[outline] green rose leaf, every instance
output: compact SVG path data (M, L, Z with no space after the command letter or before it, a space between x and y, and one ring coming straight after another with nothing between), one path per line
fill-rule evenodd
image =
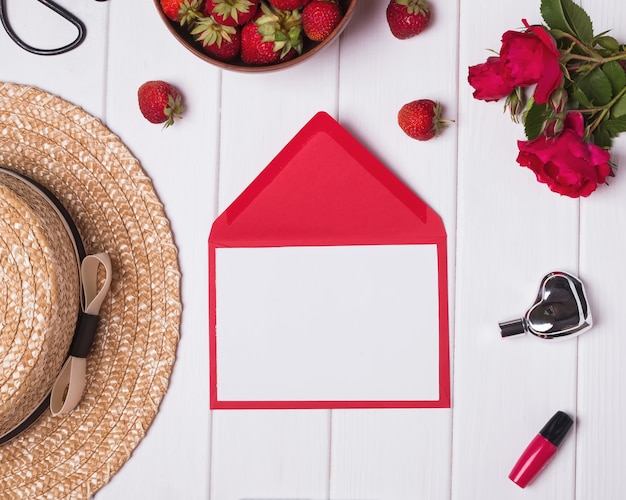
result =
M578 5L571 0L542 0L540 10L542 16L547 25L552 29L556 29L576 37L584 43L590 43L593 38L593 28L591 20L587 13Z
M569 24L566 17L560 0L541 0L540 12L545 22L550 28L567 34L574 35L572 27Z
M566 16L570 18L570 23L573 27L579 38L583 43L590 42L593 38L593 27L591 19L585 11L578 5L571 0L562 0L564 7Z
M604 122L593 132L593 143L602 148L606 149L610 149L612 144L612 139L608 132L604 126L605 122Z
M626 94L623 94L611 108L611 118L617 118L626 115Z
M540 135L544 128L548 110L547 104L537 104L531 99L527 105L527 109L523 119L526 138L527 137L530 141L536 138Z
M576 85L587 97L590 102L597 106L602 106L609 103L613 96L613 90L611 82L608 77L601 68L597 68L590 73L576 80Z
M572 91L572 95L575 101L579 103L583 106L587 108L593 107L593 105L582 90L577 86L574 86Z
M617 137L621 132L626 132L626 117L623 116L621 117L607 120L602 123L602 128L604 128L611 138Z
M614 95L618 93L626 84L626 74L620 64L616 61L611 61L604 64L601 68L602 70L609 80L611 84L613 93Z

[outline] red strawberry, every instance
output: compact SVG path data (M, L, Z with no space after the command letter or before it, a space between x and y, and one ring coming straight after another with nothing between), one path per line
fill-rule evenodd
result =
M427 0L390 0L386 12L387 21L391 31L394 36L399 39L406 39L417 35L423 31L430 23L431 13L430 7Z
M190 34L196 35L196 40L201 43L205 52L217 59L223 61L230 61L239 55L241 44L241 37L240 28L235 26L225 26L220 24L212 17L199 18Z
M405 104L400 110L398 114L398 124L405 133L412 138L422 141L426 141L438 135L441 130L446 127L449 120L441 119L441 108L440 103L427 99L420 99Z
M175 118L182 118L182 114L184 110L182 103L182 96L176 87L164 81L148 81L140 86L138 90L138 101L140 110L144 117L152 123L165 123L164 128L173 124Z
M166 16L173 21L177 22L182 26L192 24L194 20L200 16L200 11L202 7L202 0L160 0L161 7Z
M203 12L205 17L213 16L216 21L221 24L227 26L232 26L243 25L253 18L258 8L259 0L206 0Z
M250 22L242 28L241 37L241 58L244 63L255 65L267 65L277 63L280 59L280 52L274 50L274 41L264 41L263 35L260 34L258 27L254 22Z
M314 41L322 41L326 39L339 24L343 16L340 8L336 0L313 0L305 6L302 12L302 23L305 34L308 38Z
M268 0L272 5L278 9L283 10L291 10L298 9L306 5L311 0Z
M255 65L262 65L273 64L282 60L290 59L301 53L303 45L301 15L298 10L284 11L275 8L264 2L260 2L261 15L255 16L255 20L248 23L242 28L241 57L244 63Z

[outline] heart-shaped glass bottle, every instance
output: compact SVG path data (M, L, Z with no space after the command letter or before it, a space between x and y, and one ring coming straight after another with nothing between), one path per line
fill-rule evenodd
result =
M549 273L542 279L535 302L528 310L523 318L505 322L499 324L502 337L507 337L525 333L529 333L541 339L560 339L578 335L588 330L592 325L592 319L587 298L583 284L578 278L567 273L558 271Z

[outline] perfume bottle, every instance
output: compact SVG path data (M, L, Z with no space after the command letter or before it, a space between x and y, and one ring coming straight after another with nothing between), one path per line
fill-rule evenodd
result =
M582 282L576 277L564 272L550 272L542 279L537 296L535 301L522 318L499 323L502 337L508 337L528 333L540 339L561 339L576 336L590 329L592 325L592 318L585 290Z

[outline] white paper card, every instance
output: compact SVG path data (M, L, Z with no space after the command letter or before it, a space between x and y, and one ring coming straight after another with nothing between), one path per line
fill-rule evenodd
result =
M374 245L368 246L290 247L266 248L216 248L216 333L217 389L220 401L380 401L435 400L439 399L439 334L437 245Z

